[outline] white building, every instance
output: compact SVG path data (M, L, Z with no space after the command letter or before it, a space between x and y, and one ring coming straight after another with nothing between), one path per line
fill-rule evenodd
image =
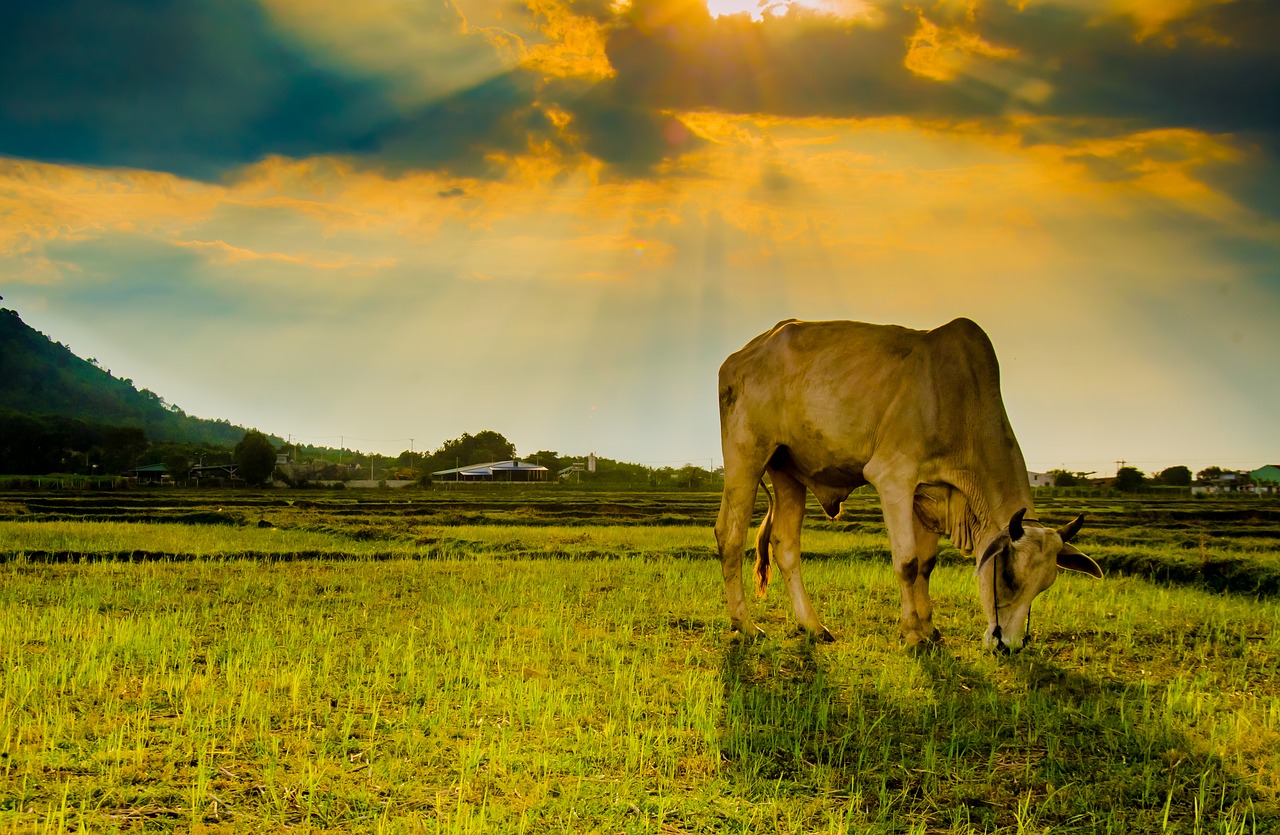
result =
M1054 483L1054 476L1050 473L1028 472L1029 482L1030 486L1034 488L1041 487L1052 487Z

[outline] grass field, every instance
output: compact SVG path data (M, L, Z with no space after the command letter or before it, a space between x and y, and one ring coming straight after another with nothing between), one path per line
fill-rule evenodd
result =
M1280 832L1280 640L1274 580L1280 564L1280 503L1044 499L1040 517L1059 520L1087 502L1091 521L1076 542L1109 569L1105 581L1066 575L1035 604L1035 644L1010 660L984 653L971 563L948 547L934 576L936 619L948 642L931 656L908 657L897 638L898 593L874 496L855 496L835 523L812 515L805 534L807 584L838 643L818 646L797 635L781 590L752 605L769 638L745 645L729 637L711 528L717 495L490 493L307 497L296 494L3 494L0 504L0 832L60 831L715 832L1189 832Z

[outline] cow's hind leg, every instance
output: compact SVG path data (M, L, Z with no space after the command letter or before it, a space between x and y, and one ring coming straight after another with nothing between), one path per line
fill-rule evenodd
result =
M768 473L774 487L776 504L771 541L772 553L789 593L798 625L812 635L826 641L834 641L834 637L820 621L803 583L801 569L801 534L806 498L806 489L803 484L784 472L769 469Z
M747 609L742 574L742 568L746 534L749 527L761 472L753 472L742 466L735 466L726 461L724 492L715 530L725 586L727 603L732 629L749 638L754 638L764 634L754 623Z

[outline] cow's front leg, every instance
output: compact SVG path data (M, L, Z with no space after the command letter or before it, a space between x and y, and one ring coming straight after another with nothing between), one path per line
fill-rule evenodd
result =
M934 626L932 620L932 605L929 589L930 577L936 564L939 535L923 529L917 520L915 534L915 552L917 571L911 591L913 599L918 632L927 641L934 643L941 641L941 634ZM907 592L903 589L904 599Z
M881 495L886 525L889 536L895 573L899 581L901 597L901 629L908 651L915 651L940 639L940 634L933 625L931 603L928 590L929 578L934 566L938 537L921 526L914 513L913 491L896 494L890 491L882 491Z
M828 642L835 640L827 628L820 622L803 582L801 570L801 534L807 490L802 483L784 472L768 470L775 491L776 503L771 542L773 555L789 593L798 625L812 636Z

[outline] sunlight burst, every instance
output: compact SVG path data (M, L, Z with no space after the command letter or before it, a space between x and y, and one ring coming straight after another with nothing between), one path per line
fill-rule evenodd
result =
M747 13L753 20L762 21L766 15L773 16L783 16L793 9L826 14L840 17L851 16L846 7L850 5L839 0L707 0L707 7L713 18Z

